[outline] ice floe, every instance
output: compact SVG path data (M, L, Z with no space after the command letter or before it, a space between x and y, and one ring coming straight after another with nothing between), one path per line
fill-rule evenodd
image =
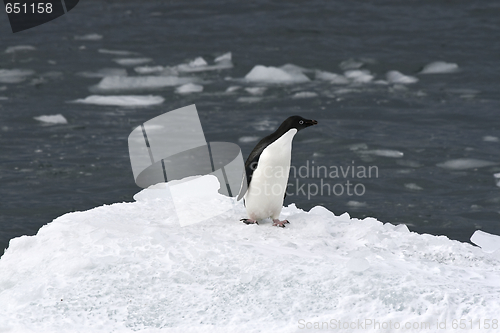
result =
M405 186L405 188L412 190L423 190L423 188L414 183L407 183L403 185Z
M373 155L384 157L396 158L400 158L404 156L404 153L396 150L382 149L376 149L372 150L363 150L359 153Z
M490 142L500 142L500 139L498 137L494 136L484 136L483 139L483 141Z
M68 213L43 226L36 235L13 238L0 261L0 303L2 307L0 326L4 331L17 332L177 332L279 332L321 331L307 328L324 322L337 324L348 323L346 332L377 331L374 325L399 327L416 322L420 329L388 329L383 331L404 331L455 332L452 323L461 318L474 320L475 327L466 327L460 332L477 332L477 318L497 318L500 308L500 263L497 236L476 232L472 238L481 248L444 237L410 232L404 224L383 223L373 218L357 219L346 213L338 216L319 205L306 212L293 205L284 208L280 217L290 220L286 228L276 228L268 221L248 226L238 220L247 215L243 203L213 192L209 197L214 203L209 209L218 216L197 224L180 227L175 204L167 185L164 189L147 189L134 196L136 201L106 205L82 212ZM446 321L446 329L439 328ZM220 209L228 206L228 212Z
M107 54L119 56L126 56L137 55L137 52L128 51L124 50L118 50L102 49L98 49L98 52L103 54Z
M130 107L137 106L144 106L155 105L163 103L165 99L161 96L145 95L109 95L105 96L97 95L92 95L82 99L78 99L72 102L83 104L105 105L122 106Z
M136 66L151 62L153 59L145 57L140 57L142 58L117 58L112 60L122 66Z
M330 72L317 70L315 73L315 79L318 80L327 81L333 84L347 84L351 82L351 81L344 76L339 74L333 73Z
M103 37L103 36L99 34L95 33L91 33L91 34L82 35L78 35L74 36L75 41L76 40L83 41L98 41L104 38Z
M245 76L245 80L252 82L256 82L276 84L297 83L307 82L311 80L304 74L297 70L289 68L280 68L271 66L267 67L262 65L257 65Z
M123 68L104 68L102 69L101 69L96 72L80 72L76 75L80 76L88 78L103 78L109 76L127 76L127 70Z
M246 143L258 141L261 138L257 136L244 136L239 138L238 141L242 143Z
M36 50L36 47L29 45L20 45L16 46L11 46L6 48L5 53L14 53L19 52L32 51Z
M437 166L448 169L457 170L461 170L478 168L496 165L500 164L498 163L484 160L469 158L461 158L457 159L449 160L442 163L438 163Z
M179 94L188 94L193 93L202 92L204 87L201 85L196 84L192 83L187 83L176 88L175 92Z
M298 92L292 95L292 98L297 99L301 99L317 97L319 95L315 92L307 91L300 91L302 92Z
M418 82L418 78L411 76L409 76L405 75L398 71L393 70L386 73L386 78L389 83L408 84L410 84Z
M198 57L191 61L187 63L177 65L172 68L181 73L184 72L188 73L193 72L212 71L232 68L233 66L231 53L230 52L217 57L214 61L214 65L209 65L207 61L203 57Z
M167 87L178 86L199 81L199 79L192 77L162 76L145 76L129 77L109 76L103 78L98 84L90 88L90 90L96 92L119 91L143 90L156 89Z
M139 74L150 74L159 73L163 71L164 71L165 67L163 66L138 66L140 67L135 67L134 70L136 72Z
M61 114L58 114L54 115L43 115L35 117L33 118L41 122L55 124L66 124L68 123L66 118L62 115Z
M25 81L27 78L35 73L33 70L21 69L0 69L0 83L4 83L9 84L19 83Z
M367 70L349 70L345 72L344 71L344 76L349 79L350 79L354 82L359 83L366 83L371 82L374 78L374 76Z
M442 61L435 61L424 66L420 74L433 74L452 73L456 72L459 70L459 66L455 63L449 63Z

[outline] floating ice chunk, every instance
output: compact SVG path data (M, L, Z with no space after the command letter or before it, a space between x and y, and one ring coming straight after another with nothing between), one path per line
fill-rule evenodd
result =
M292 73L303 73L312 72L315 70L308 69L294 64L288 63L286 64L279 67L279 68L287 72Z
M5 53L14 53L19 52L32 51L36 50L36 47L28 45L19 45L17 46L6 47L8 48L5 51Z
M244 90L253 95L261 95L268 89L265 87L249 87Z
M346 267L349 271L360 272L367 270L370 266L369 262L364 258L352 258L346 263Z
M345 72L344 71L344 76L350 79L354 82L361 83L367 83L373 80L374 76L370 74L371 73L367 70L349 70Z
M295 71L287 71L284 69L271 66L268 67L260 65L256 65L244 78L248 81L254 82L273 83L299 83L306 82L310 81L308 77L302 73Z
M345 76L325 71L316 71L315 74L315 79L317 80L328 81L332 83L333 84L347 84L351 81L345 77Z
M129 56L139 54L136 52L129 51L123 50L118 50L102 49L98 49L98 52L104 54L109 54L119 56Z
M152 60L151 58L147 58L143 57L144 58L121 58L113 59L113 61L114 61L120 65L125 66L135 66L151 62Z
M423 188L414 183L406 183L408 184L404 184L405 188L412 190L423 190Z
M155 105L160 104L164 102L164 98L160 96L146 95L148 96L132 95L104 96L97 95L92 95L82 99L78 99L72 102L84 104L104 105L123 106L144 106Z
M479 246L484 252L488 253L492 253L500 249L500 236L492 234L487 233L480 230L476 230L470 239L473 243Z
M364 202L362 202L351 200L346 203L348 207L349 206L354 208L358 208L367 206L368 205Z
M305 91L300 91L302 92L298 92L293 95L292 94L292 98L296 99L309 98L317 97L319 95L315 92Z
M425 65L420 74L432 74L449 73L453 73L458 71L459 70L459 66L455 63L449 63L441 61L436 61Z
M20 69L0 69L0 83L19 83L24 81L28 77L36 73L32 70Z
M40 122L56 124L66 124L68 123L66 119L63 115L59 114L55 114L57 115L45 115L34 117L34 119L40 121Z
M187 94L191 93L202 92L203 90L203 86L201 85L196 84L192 83L188 83L178 87L175 92L181 94Z
M364 64L363 62L350 58L350 59L343 61L339 64L339 67L344 71L348 70L357 69L361 68Z
M104 78L95 86L91 87L91 91L99 92L116 91L124 91L150 89L156 89L173 86L177 86L189 83L197 82L198 78L187 77L165 76L147 76L129 77L109 76Z
M396 158L400 158L404 156L404 153L396 150L380 149L376 149L374 150L370 150L362 151L363 154L367 154L385 157Z
M500 140L498 137L492 136L484 136L483 139L483 141L490 142L499 142Z
M407 76L403 74L398 71L392 70L394 71L390 71L386 74L386 78L389 83L410 84L418 82L418 78L411 76Z
M140 74L149 74L162 72L164 69L164 67L162 66L141 66L133 68L135 71Z
M255 136L243 136L245 137L241 137L237 140L239 140L239 142L245 143L254 142L259 140L259 137Z
M9 98L4 96L0 96L0 100L8 100Z
M257 102L262 101L263 98L262 97L252 96L250 97L239 97L237 100L237 102L248 103L253 103Z
M78 35L74 36L75 41L76 40L85 41L97 41L102 39L104 37L101 35L96 33L92 33L90 34L82 35Z
M127 70L123 68L104 68L102 69L101 69L96 72L80 72L76 75L80 76L88 78L103 78L109 76L127 76Z
M437 166L448 169L457 170L461 170L479 168L489 166L498 165L499 163L477 159L467 158L461 158L457 159L451 160L441 163L438 163Z
M228 52L224 54L215 58L214 61L215 62L228 61L232 61L232 53L230 52Z
M181 64L174 67L178 72L195 72L208 71L226 69L234 67L228 54L221 56L219 60L213 65L209 65L202 57L199 57L190 62L186 64Z
M231 93L236 91L242 88L239 86L231 86L227 88L225 92L227 93Z
M493 175L496 180L496 186L500 187L500 173L497 173Z

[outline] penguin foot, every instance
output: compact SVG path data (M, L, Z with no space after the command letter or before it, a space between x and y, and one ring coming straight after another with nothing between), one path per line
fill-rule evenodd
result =
M273 226L283 227L284 229L285 225L285 224L289 224L289 221L287 220L280 221L279 219L273 219Z
M251 224L257 224L258 226L258 222L257 220L247 219L243 219L239 220L246 224L248 225Z

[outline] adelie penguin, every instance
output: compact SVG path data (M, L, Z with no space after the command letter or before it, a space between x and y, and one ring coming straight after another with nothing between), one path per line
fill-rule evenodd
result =
M247 184L246 191L243 185L238 197L238 201L243 197L247 213L249 218L241 219L245 224L258 224L258 221L267 218L273 219L273 226L285 227L287 220L279 220L286 192L290 168L292 144L292 140L297 132L303 129L317 124L317 120L311 120L298 116L293 116L286 119L275 132L262 139L251 152L245 164L245 168Z

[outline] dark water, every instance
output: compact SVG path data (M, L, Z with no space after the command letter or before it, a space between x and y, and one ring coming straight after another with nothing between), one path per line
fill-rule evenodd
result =
M295 139L292 162L297 168L307 162L325 166L377 166L378 177L350 180L365 185L365 195L296 195L285 200L307 210L320 203L339 215L346 211L357 217L373 216L384 222L408 224L411 230L467 241L476 228L500 235L500 187L496 186L493 174L500 172L499 142L500 132L499 66L500 4L495 1L377 1L281 2L261 1L242 3L182 1L98 1L84 0L71 12L51 23L12 35L6 15L0 21L0 48L26 44L37 48L33 51L0 54L0 69L29 69L36 72L20 83L0 83L0 111L0 247L3 251L12 237L35 234L40 227L64 213L132 199L137 190L129 164L127 137L132 129L150 118L180 107L196 103L207 141L225 141L238 143L246 156L257 142L243 142L240 138L266 136L286 117L296 114L318 120L320 125L297 134ZM121 67L111 60L120 56L98 53L102 48L131 51L155 60L147 65L172 66L200 56L211 61L217 55L232 51L234 69L190 74L204 79L203 93L179 95L171 88L149 91L134 90L115 94L151 94L163 96L166 102L158 106L135 108L73 104L67 102L92 95L88 88L101 80L81 77L78 72ZM256 97L241 89L231 94L223 93L230 86L257 86L239 81L256 65L277 66L290 63L310 69L342 73L339 64L349 59L361 59L363 69L369 70L376 80L384 80L386 71L395 70L420 78L417 83L409 85L355 84L341 86L314 80L300 84L272 85L252 103L239 98ZM423 65L437 60L459 64L460 72L446 74L418 75ZM459 158L485 160L499 164L460 170L447 169L435 165ZM52 125L37 122L33 116L63 114L69 123ZM365 153L374 150L404 153L402 157L388 157ZM96 41L74 40L78 36L99 33L104 38ZM300 91L315 92L317 97L297 99L291 97ZM298 179L301 184L320 184L321 178ZM346 179L324 179L330 184L345 183ZM131 67L127 67L128 75L137 75Z

